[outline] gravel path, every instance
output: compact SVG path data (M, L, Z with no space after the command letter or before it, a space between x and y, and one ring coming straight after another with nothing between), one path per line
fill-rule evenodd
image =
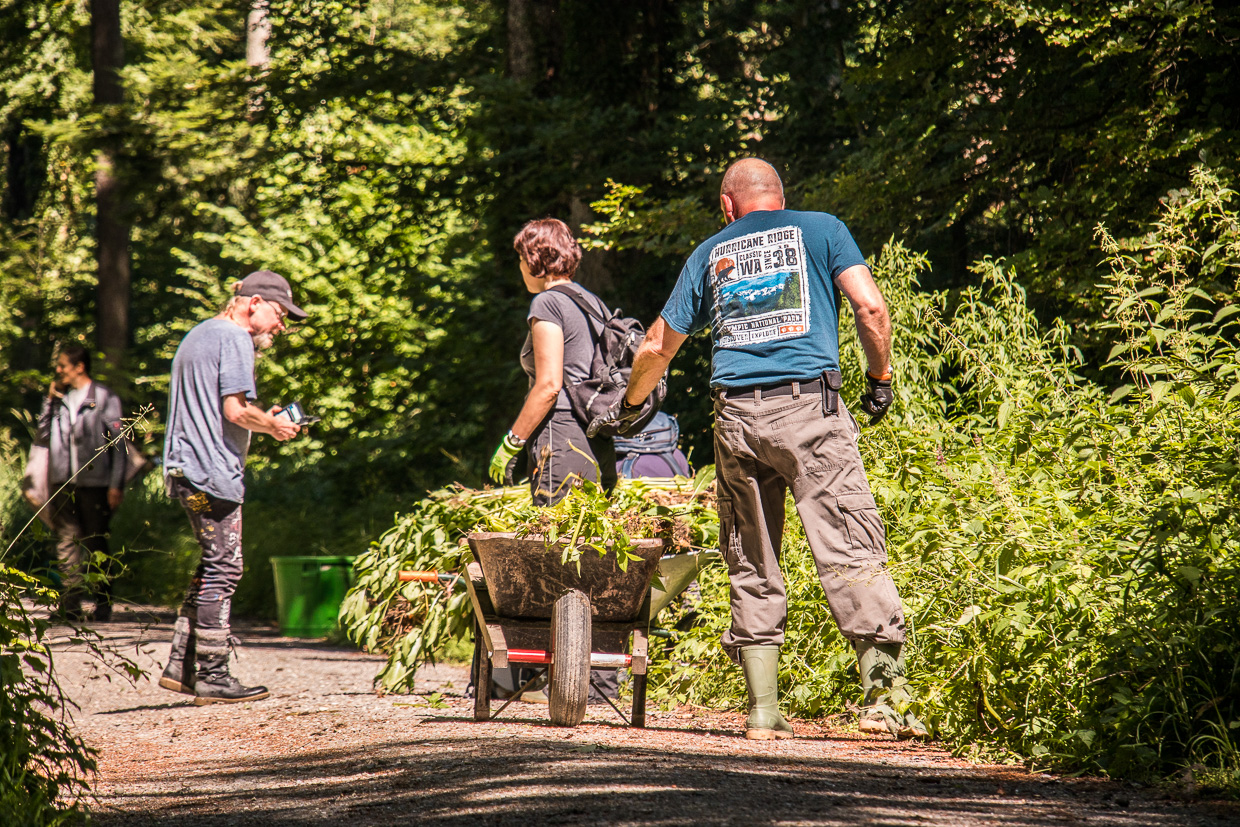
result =
M1198 825L1216 827L1240 824L1240 806L1233 802L1186 803L1157 790L1094 780L1068 780L954 759L938 746L896 742L814 722L794 721L799 737L783 742L748 742L743 737L743 715L684 709L650 713L645 731L624 727L610 707L592 707L585 723L571 730L549 726L545 706L513 704L498 721L474 723L465 667L439 666L420 671L413 696L378 696L370 686L381 659L346 648L283 638L272 628L248 626L237 629L245 644L233 672L246 682L270 686L273 697L252 704L198 706L156 685L174 620L170 613L122 608L115 622L99 628L110 644L151 673L136 686L109 674L83 652L61 646L55 662L65 688L78 704L77 729L99 753L95 816L102 827L253 825L472 825L577 824L678 825L684 824L855 825Z

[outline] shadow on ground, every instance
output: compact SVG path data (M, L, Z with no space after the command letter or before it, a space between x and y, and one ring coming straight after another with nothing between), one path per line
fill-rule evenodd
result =
M1139 825L1183 824L1185 813L1172 802L1128 799L1116 785L1084 785L1015 775L1009 780L971 770L887 771L871 762L616 749L515 736L485 745L452 737L388 741L365 751L325 751L284 759L229 763L186 777L182 794L126 795L125 812L97 812L98 825L205 827L245 824L285 825L388 824L452 825L661 824L822 824L826 825L987 824L1059 827L1066 824ZM1197 809L1192 820L1202 825L1226 824Z

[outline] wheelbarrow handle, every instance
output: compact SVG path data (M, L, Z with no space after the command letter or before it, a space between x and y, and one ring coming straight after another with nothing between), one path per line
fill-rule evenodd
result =
M424 582L431 583L435 582L454 583L459 579L459 575L455 574L444 574L433 570L425 571L403 570L398 573L398 580L402 582Z

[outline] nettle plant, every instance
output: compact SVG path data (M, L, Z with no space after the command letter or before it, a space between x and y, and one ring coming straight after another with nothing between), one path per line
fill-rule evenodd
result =
M1240 640L1240 389L1237 384L1235 278L1240 252L1231 192L1202 170L1189 188L1168 195L1159 223L1143 238L1119 242L1099 230L1107 267L1108 322L1116 334L1109 369L1122 378L1119 389L1102 388L1077 374L1081 358L1063 327L1044 330L1027 307L1015 274L994 260L975 265L981 285L953 298L917 292L915 278L925 261L891 244L874 265L893 314L899 412L863 433L862 448L887 527L891 564L909 613L911 678L920 691L920 712L957 750L1054 767L1137 777L1160 777L1187 767L1216 783L1235 784L1240 740ZM782 674L784 693L796 714L842 712L859 697L854 658L832 623L804 540L790 512L783 553L790 608ZM714 571L703 578L702 624L678 640L660 677L664 698L714 705L739 705L744 697L739 670L728 669L716 639L727 624L727 578Z

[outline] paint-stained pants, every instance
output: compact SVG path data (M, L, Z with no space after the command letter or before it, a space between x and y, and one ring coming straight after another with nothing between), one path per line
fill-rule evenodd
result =
M230 624L231 601L243 572L242 545L242 504L217 498L196 488L182 478L172 477L171 490L186 510L201 550L200 561L181 608L181 615L196 620L199 656L228 654L227 634Z
M888 570L884 531L858 451L859 427L840 399L837 414L826 414L819 393L763 398L754 392L732 396L715 392L715 439L720 547L730 571L732 624L721 640L730 657L739 663L740 647L783 644L788 601L779 562L785 513L785 495L790 486L834 620L846 639L893 643L904 642L905 622L899 594Z

